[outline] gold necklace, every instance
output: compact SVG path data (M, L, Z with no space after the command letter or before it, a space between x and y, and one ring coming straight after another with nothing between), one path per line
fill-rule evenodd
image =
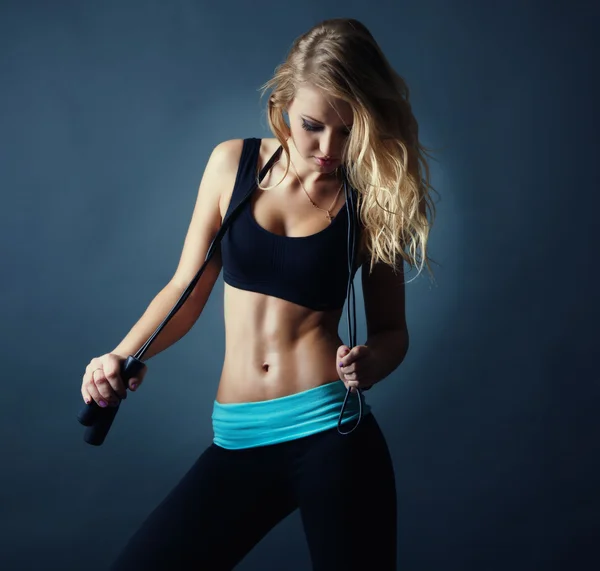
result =
M311 198L304 186L298 174L295 166L290 157L290 161L294 169L296 177L306 195L313 206L314 207L325 212L330 224L335 217L331 215L331 211L337 201L343 185L343 180L340 187L333 201L328 209L324 209L319 207Z

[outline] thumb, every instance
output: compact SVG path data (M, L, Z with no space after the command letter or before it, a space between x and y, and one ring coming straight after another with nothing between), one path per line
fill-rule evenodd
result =
M138 375L138 377L133 377L129 379L128 384L129 388L133 391L137 390L142 382L143 379Z
M135 376L129 379L128 384L129 388L133 391L137 390L142 383L146 374L147 370L147 366L144 366Z

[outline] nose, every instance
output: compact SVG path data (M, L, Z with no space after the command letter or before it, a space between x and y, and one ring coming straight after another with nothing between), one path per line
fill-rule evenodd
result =
M338 141L338 138L334 132L330 131L331 132L324 132L321 137L319 143L320 156L330 158L339 158L340 150L340 141Z

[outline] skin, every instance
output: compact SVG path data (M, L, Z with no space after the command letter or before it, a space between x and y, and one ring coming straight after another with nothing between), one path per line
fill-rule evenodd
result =
M320 312L271 296L237 289L225 284L224 305L226 352L216 398L219 403L255 402L289 395L340 379L354 391L356 387L367 388L389 375L403 360L408 348L408 334L405 317L404 275L379 262L372 272L361 271L367 330L366 344L348 348L337 333L343 309ZM301 87L287 110L291 134L288 141L293 166L281 182L286 167L284 154L263 179L263 186L279 185L268 191L256 189L251 199L251 210L258 224L270 232L292 237L314 234L326 228L329 222L324 212L314 208L296 178L294 167L313 201L322 208L330 208L334 217L344 205L343 191L331 207L341 182L335 170L339 162L326 167L319 166L314 157L340 158L353 118L350 107L342 101L326 99L317 89ZM234 186L243 144L242 138L219 143L211 155L199 188L198 197L177 269L169 282L154 299L144 314L118 346L111 352L91 360L86 368L81 389L83 399L88 403L92 399L102 406L116 406L127 394L119 372L120 361L136 352L179 298L202 264L209 245L226 215ZM222 268L218 251L211 260L190 297L145 354L146 361L185 335L199 318ZM262 139L257 169L261 170L280 145L276 138ZM128 387L138 391L147 370L145 366L137 377L129 379ZM359 263L366 261L365 252L358 252Z

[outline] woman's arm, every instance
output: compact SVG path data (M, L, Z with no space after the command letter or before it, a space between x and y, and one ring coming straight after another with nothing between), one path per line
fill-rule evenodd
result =
M372 273L368 275L368 265L364 265L362 269L362 284L367 326L367 340L365 344L371 349L377 363L376 381L378 382L393 372L403 362L409 347L409 337L405 311L405 288L403 267L395 275L390 267L382 263L376 263Z
M132 355L143 345L165 318L204 263L209 246L221 224L220 203L222 195L232 189L241 152L241 140L230 140L219 144L213 150L207 164L199 188L196 202L178 266L171 280L154 298L142 316L112 353L125 357ZM144 361L166 349L183 337L192 327L199 317L210 295L221 269L220 249L217 249L192 292L183 305L159 334L144 355Z
M193 292L155 339L142 357L144 362L174 344L190 330L199 317L213 287L220 270L220 260L217 268L213 258L207 267ZM135 354L157 328L181 296L185 288L170 281L153 299L142 316L125 337L111 353L124 357Z

